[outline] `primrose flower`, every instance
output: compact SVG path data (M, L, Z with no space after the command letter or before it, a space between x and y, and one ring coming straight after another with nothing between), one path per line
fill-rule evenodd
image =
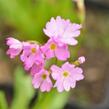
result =
M78 24L72 23L71 24L70 20L65 20L63 19L59 16L57 16L55 20L53 17L52 17L50 21L46 24L46 28L44 29L43 30L45 34L49 37L55 39L53 40L60 42L58 43L62 43L72 45L76 45L78 43L76 39L74 39L80 35L80 30L82 26Z
M34 87L34 88L38 89L39 87L42 92L48 91L46 92L49 92L50 91L53 85L52 86L52 82L49 76L50 73L46 70L44 69L43 68L40 72L35 74L33 78L32 83Z
M10 37L8 39L7 37L6 43L9 47L8 51L7 52L8 55L10 55L10 58L14 58L20 54L22 50L22 43L18 40L14 38Z
M43 92L48 92L53 88L57 88L58 91L61 92L65 90L65 91L69 91L71 88L75 88L76 84L76 82L81 80L84 78L83 71L80 67L76 67L85 62L85 57L83 56L79 57L76 61L70 63L68 62L68 58L70 58L70 54L69 45L75 45L79 42L75 39L80 35L80 29L83 27L80 25L75 23L71 23L71 22L68 18L67 20L63 19L59 16L57 16L56 19L52 17L50 21L46 24L46 26L43 30L45 34L46 35L50 38L48 40L44 45L40 45L38 42L34 41L21 42L18 40L14 38L7 38L6 44L10 47L9 48L7 51L7 54L11 57L9 58L14 58L19 55L20 59L23 63L24 67L24 69L30 72L30 76L32 77L32 84L35 89L39 89ZM67 61L60 67L59 68L56 64L55 66L56 63L50 63L50 67L51 66L48 70L48 65L46 62L50 61L49 59L53 58L53 57L57 58L57 61L61 60L62 61Z
M73 65L68 62L64 63L66 64L63 64L61 68L55 65L52 65L51 68L52 73L51 74L54 80L56 80L55 85L54 83L54 87L57 87L57 90L60 92L65 91L63 90L68 91L71 89L69 88L74 88L76 85L76 81L82 80L84 77L82 73L83 72L81 68L77 67L74 66L76 65Z
M68 46L65 44L61 45L54 41L55 40L49 39L47 43L43 46L41 48L42 51L46 57L46 59L49 59L56 56L59 60L65 60L70 57L70 52L69 54Z
M39 45L35 44L27 43L29 42L24 42L23 45L23 52L20 57L21 61L25 63L24 64L25 70L28 70L35 64L38 66L44 63L43 55L40 49Z

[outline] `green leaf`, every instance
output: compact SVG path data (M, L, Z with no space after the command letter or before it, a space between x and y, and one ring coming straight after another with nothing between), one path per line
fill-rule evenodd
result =
M0 109L8 109L8 105L6 100L4 92L0 91Z
M33 95L34 95L34 91L31 83L31 79L30 76L26 75L24 71L21 67L18 67L15 72L14 79L15 79L14 84L14 89L15 87L14 93L15 91L14 98L12 104L11 109L27 109L31 99L32 99Z

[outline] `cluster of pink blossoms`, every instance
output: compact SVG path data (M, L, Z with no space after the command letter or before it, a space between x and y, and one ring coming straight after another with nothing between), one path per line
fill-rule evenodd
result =
M56 19L52 18L51 19L46 25L46 28L44 29L43 30L45 34L49 37L49 40L43 45L39 45L39 44L28 41L26 42L20 42L20 41L16 39L11 37L9 38L7 38L7 42L6 42L9 47L7 54L10 55L10 58L14 58L19 55L20 56L20 60L22 61L24 65L24 69L30 72L30 74L32 77L32 83L34 87L34 88L38 89L39 87L42 92L47 91L48 93L51 89L56 87L59 92L65 91L69 91L71 87L72 88L74 88L76 86L76 82L81 80L84 78L83 74L83 70L79 67L76 66L75 62L79 64L81 64L85 62L85 58L83 56L79 57L77 61L74 62L74 64L68 62L67 59L70 58L69 44L70 45L72 46L77 44L77 40L75 38L79 36L80 34L81 25L69 22L71 21L69 20L65 20L58 16ZM57 63L51 65L49 69L46 68L46 61L48 61L52 58L54 58L54 57L61 61L65 61L65 63L60 67L56 65Z

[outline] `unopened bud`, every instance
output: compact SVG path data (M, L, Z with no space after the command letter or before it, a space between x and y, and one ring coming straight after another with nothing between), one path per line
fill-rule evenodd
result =
M86 57L82 56L78 58L78 62L81 64L85 62L85 58Z

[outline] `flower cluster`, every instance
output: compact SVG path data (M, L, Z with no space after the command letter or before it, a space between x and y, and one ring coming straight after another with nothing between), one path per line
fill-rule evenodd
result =
M72 88L74 88L76 86L76 82L81 80L84 78L83 74L83 70L74 63L76 63L79 65L85 62L85 58L83 56L78 58L78 60L74 62L73 63L73 64L68 62L68 58L70 58L70 54L69 45L71 45L72 46L77 44L78 43L76 39L80 34L81 25L69 22L71 21L69 20L65 20L58 16L56 19L52 18L51 19L46 25L46 28L43 29L44 33L49 37L48 41L43 45L39 45L38 43L30 42L32 41L23 42L11 37L12 38L7 38L6 44L10 47L9 48L7 52L8 55L10 55L10 58L14 58L19 55L20 56L20 60L23 62L24 68L25 70L29 71L31 76L32 76L32 83L34 87L34 88L38 89L39 87L42 92L46 91L49 92L52 88L56 87L59 92L65 91L69 91L71 87ZM48 61L52 58L55 58L60 61L64 61L65 62L63 65L57 66L57 63L53 64L51 64L50 69L46 68L46 61Z

